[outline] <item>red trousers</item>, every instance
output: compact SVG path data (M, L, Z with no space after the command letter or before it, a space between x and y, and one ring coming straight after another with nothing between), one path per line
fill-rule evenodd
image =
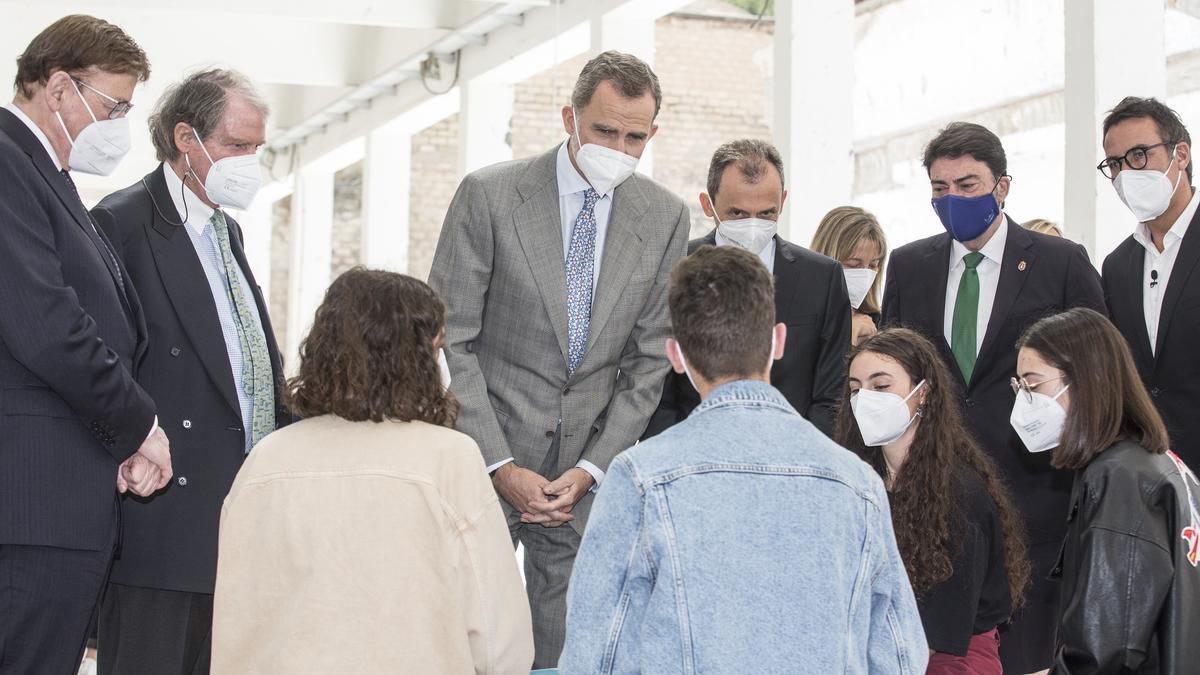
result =
M965 656L958 656L941 652L934 652L930 657L926 675L1002 675L1002 669L998 651L999 643L998 632L994 629L985 633L972 636Z

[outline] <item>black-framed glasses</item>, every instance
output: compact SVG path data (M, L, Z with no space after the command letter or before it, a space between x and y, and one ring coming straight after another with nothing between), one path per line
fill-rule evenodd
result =
M1014 377L1010 378L1010 385L1015 395L1023 395L1027 403L1033 403L1032 390L1044 384L1054 381L1062 379L1062 375L1046 379L1036 383L1030 383L1023 378Z
M112 105L107 114L108 119L117 119L127 115L134 105L128 101L116 99L93 87L82 80L77 78L71 78L75 83L91 91L111 103Z
M1147 166L1149 151L1158 147L1174 146L1174 143L1165 142L1152 145L1141 145L1133 147L1122 156L1107 158L1096 167L1105 177L1111 180L1122 170L1122 163L1127 169L1138 170L1143 169Z

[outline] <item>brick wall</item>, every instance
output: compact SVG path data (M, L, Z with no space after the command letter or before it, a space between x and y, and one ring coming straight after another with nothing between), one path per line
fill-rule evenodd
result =
M334 174L334 211L331 236L331 279L336 279L339 275L362 261L362 183L363 167L362 162L358 162Z
M272 324L278 345L282 348L287 344L288 306L289 294L289 272L291 265L292 222L291 215L292 199L290 195L275 202L272 207L272 233L270 247L270 297L267 301Z
M457 172L458 114L439 121L412 137L412 164L409 248L409 274L422 280L427 279L444 216L459 182Z

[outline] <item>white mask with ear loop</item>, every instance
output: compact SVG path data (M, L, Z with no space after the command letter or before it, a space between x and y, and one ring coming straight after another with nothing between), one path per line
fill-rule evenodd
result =
M256 154L230 156L214 162L194 127L191 131L211 165L203 185L209 200L221 207L243 210L249 207L261 185L262 180L260 163ZM189 172L198 179L190 164L190 158L185 154Z
M446 357L445 349L440 347L438 357L438 365L440 378L443 389L447 391L450 389L451 379L451 374Z
M759 218L748 218L722 221L716 214L716 208L714 203L713 210L718 232L738 246L756 255L760 254L777 232L778 222Z
M877 271L867 268L843 268L846 283L851 306L856 310L860 307L871 288L877 275Z
M685 374L694 389L699 391L691 372L681 346L677 340L672 342L675 346L677 358L679 358ZM775 353L777 345L776 334L774 327L772 327L771 334L771 343L768 364L768 370L773 366L775 359Z
M920 409L916 414L910 415L907 401L926 383L923 379L904 398L894 393L860 389L851 397L851 407L865 445L869 447L884 446L900 438L920 414Z
M598 144L582 144L579 132L579 124L573 107L572 112L575 129L574 137L578 146L575 156L576 162L587 180L601 197L606 196L634 173L638 164L638 158Z
M71 82L78 96L79 101L88 112L93 121L81 131L77 137L72 139L60 112L54 112L71 146L68 163L70 169L93 175L108 176L112 174L120 162L128 153L132 146L131 135L128 118L123 116L115 119L99 120L85 99L75 79L71 77Z
M1175 160L1173 147L1172 158L1165 172L1151 169L1123 169L1112 182L1118 195L1135 216L1139 222L1145 222L1156 218L1166 211L1175 192L1185 172L1180 170L1173 185L1167 175Z

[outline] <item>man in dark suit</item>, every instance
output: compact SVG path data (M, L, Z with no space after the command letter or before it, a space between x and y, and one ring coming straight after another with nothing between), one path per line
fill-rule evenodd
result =
M881 319L885 326L904 326L921 332L936 345L957 379L969 425L985 452L993 459L1023 512L1034 579L1024 609L1001 635L1000 651L1006 672L1029 673L1049 667L1053 655L1056 613L1055 589L1046 579L1054 563L1064 534L1066 504L1071 484L1070 473L1050 468L1049 453L1030 454L1009 423L1015 399L1010 382L1016 371L1016 342L1024 330L1039 318L1079 306L1105 311L1099 276L1081 246L1067 240L1028 231L1001 210L1011 188L1005 153L998 137L980 125L959 122L948 125L927 146L923 160L930 179L935 210L947 231L898 248L889 261Z
M1130 97L1120 102L1103 121L1103 144L1106 158L1099 168L1109 178L1138 221L1133 232L1103 262L1103 285L1110 316L1130 345L1141 376L1167 426L1174 452L1193 468L1200 467L1200 360L1196 356L1200 335L1200 230L1197 220L1200 195L1192 186L1190 135L1177 114L1157 99Z
M765 141L742 139L720 145L710 163L706 192L699 196L704 213L717 221L717 227L706 236L689 242L689 254L704 245L737 245L759 256L775 278L776 321L787 325L785 355L771 367L771 384L781 391L795 409L828 436L832 431L836 403L840 398L847 378L844 358L850 346L851 314L842 266L835 261L784 240L776 234L776 224L786 196L782 158L777 149ZM701 400L687 376L671 372L667 377L661 401L642 437L649 438L685 419Z
M150 117L151 134L161 165L137 183L104 199L93 211L141 294L152 344L137 379L157 402L161 424L175 432L175 480L152 500L122 500L124 533L100 610L98 659L100 673L206 673L209 668L213 594L221 504L247 453L259 439L291 419L281 404L282 368L265 303L243 253L241 230L224 208L245 208L259 184L256 149L264 143L266 107L245 78L235 72L217 69L200 72L169 88Z
M149 495L171 478L169 449L150 396L134 381L137 366L146 348L146 330L137 295L102 233L95 227L75 189L69 170L109 174L129 147L125 115L136 84L149 76L146 54L120 28L89 16L69 16L49 26L32 41L18 60L15 101L0 111L0 342L0 673L72 673L79 667L87 630L118 536L115 494L131 487L139 494Z

